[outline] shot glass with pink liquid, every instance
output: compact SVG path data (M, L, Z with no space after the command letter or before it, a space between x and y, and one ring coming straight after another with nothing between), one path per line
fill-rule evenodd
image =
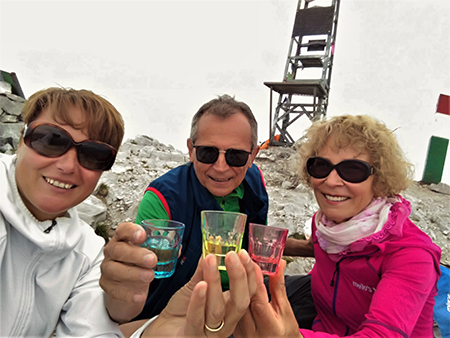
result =
M252 223L249 224L249 254L253 261L258 264L264 274L268 275L272 275L276 273L279 267L280 261L284 250L288 232L288 230L286 229Z

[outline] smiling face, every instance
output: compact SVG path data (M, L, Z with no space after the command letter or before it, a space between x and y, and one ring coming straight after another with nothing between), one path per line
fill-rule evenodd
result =
M81 166L78 161L75 148L72 148L60 157L50 158L41 155L25 145L22 140L17 151L16 174L16 182L22 200L31 213L40 221L50 220L65 214L67 210L79 204L93 192L102 172L89 170ZM52 123L62 128L71 135L75 142L80 142L89 139L86 130L78 130L68 125L62 125L53 119L47 108L34 120L38 122ZM69 111L75 123L83 121L84 115L80 109L72 107Z
M231 148L250 152L252 147L252 135L250 123L243 113L239 112L225 118L207 113L201 117L198 123L196 146L213 146L224 151ZM188 139L187 144L189 151L190 160L193 164L200 183L208 189L214 196L226 196L241 184L245 176L247 171L251 166L258 152L258 146L254 149L249 157L246 165L242 167L233 167L228 165L225 160L225 153L220 153L216 162L211 164L207 164L199 162L196 157L196 151L193 147L190 139Z
M320 208L329 221L331 220L338 224L343 222L356 215L370 204L374 196L373 189L373 185L374 175L372 175L366 180L360 183L349 183L341 178L334 169L326 178L318 179L311 177L311 181L316 198ZM358 151L352 147L348 147L343 149L336 149L336 147L331 147L334 143L331 136L323 148L316 155L325 158L335 164L348 159L357 159L365 161L371 164L368 154L363 152Z

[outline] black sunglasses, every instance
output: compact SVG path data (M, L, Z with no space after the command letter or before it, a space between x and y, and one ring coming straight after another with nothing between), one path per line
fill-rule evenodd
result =
M374 173L374 168L368 163L364 161L360 160L346 160L342 161L335 165L334 165L328 160L324 158L320 157L312 157L308 159L306 164L308 173L314 178L321 179L326 177L335 169L340 177L344 180L351 183L360 183L366 180L371 175Z
M48 123L31 122L24 130L24 143L30 148L34 150L39 154L43 156L53 158L61 156L67 152L70 148L75 147L77 154L77 158L80 165L87 169L97 171L102 171L109 170L113 165L117 151L111 146L105 143L98 141L88 140L80 142L75 142L70 135L63 129L58 126Z
M226 162L229 166L236 167L241 167L246 165L248 158L251 153L243 150L231 149L224 150L220 150L216 147L210 146L198 146L192 145L196 150L196 157L198 161L207 164L211 164L216 162L218 158L220 153L225 153Z

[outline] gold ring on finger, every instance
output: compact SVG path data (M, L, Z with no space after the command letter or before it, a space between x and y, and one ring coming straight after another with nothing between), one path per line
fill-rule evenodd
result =
M204 325L207 330L211 332L217 332L221 330L223 328L224 324L224 320L222 318L220 325L216 328L215 329L211 328L205 323Z

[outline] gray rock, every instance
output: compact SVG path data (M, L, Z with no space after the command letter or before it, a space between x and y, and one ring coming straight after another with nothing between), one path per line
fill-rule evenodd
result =
M95 227L94 225L105 220L106 220L106 216L107 208L102 201L95 196L91 195L89 197L76 207L76 208L81 219L87 223Z
M0 115L0 122L5 123L17 123L17 118L16 116L4 113Z
M11 155L15 153L15 151L11 144L8 142L1 144L2 142L1 138L0 140L0 152L2 153L9 154Z
M17 102L22 103L26 102L26 99L25 99L20 96L16 95L12 93L6 93L5 95L11 100Z
M0 122L0 144L5 143L10 143L14 149L17 149L21 131L24 127L24 123L23 122L13 123L4 123Z
M0 151L5 152L12 152L8 147L3 147L7 144L11 145L13 152L17 149L21 131L24 125L21 114L25 100L18 96L10 93L10 91L5 93L0 93ZM1 84L5 82L0 82Z
M437 184L431 184L429 187L430 190L444 194L450 195L450 186L442 182L441 182Z
M145 135L137 135L134 140L134 144L141 146L146 146L157 145L161 144L158 141L152 138Z
M11 93L12 89L11 84L8 84L10 83L4 81L0 81L0 93L4 94L9 93Z
M18 118L21 114L22 109L25 104L24 102L13 101L11 100L6 96L0 95L0 108L5 112Z

